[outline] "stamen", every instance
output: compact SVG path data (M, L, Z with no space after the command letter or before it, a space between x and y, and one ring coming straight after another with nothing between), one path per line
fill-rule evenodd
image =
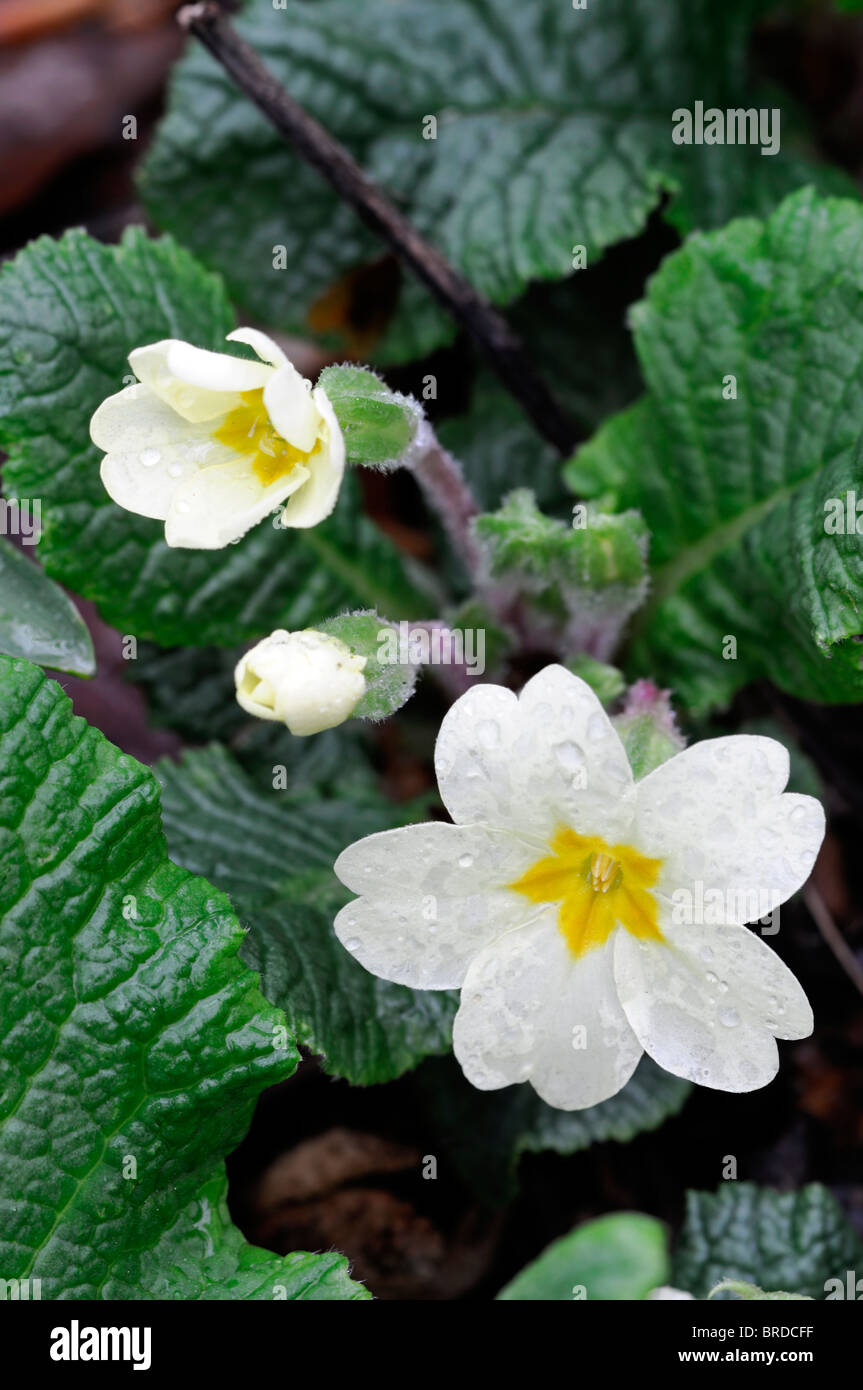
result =
M537 861L520 879L508 886L535 903L559 903L558 924L572 953L577 956L605 942L618 926L642 939L662 940L657 920L657 904L652 892L661 868L661 861L648 858L627 845L608 845L599 837L582 835L562 826L551 840L551 855Z

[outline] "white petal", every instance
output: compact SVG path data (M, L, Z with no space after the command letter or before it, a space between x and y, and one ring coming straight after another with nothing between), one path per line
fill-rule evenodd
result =
M253 526L275 511L290 493L303 485L308 477L308 469L296 463L288 476L264 486L254 471L252 459L235 456L232 462L201 470L181 484L173 495L165 529L166 539L169 546L198 549L218 549L240 538Z
M455 822L484 821L547 837L561 824L614 842L625 837L631 820L633 779L626 753L602 706L588 684L559 666L548 666L525 685L518 699L502 686L477 685L453 704L442 723L434 755L440 795Z
M383 978L423 989L453 988L461 984L470 961L490 941L536 915L536 905L500 886L519 877L536 857L536 850L501 832L489 831L484 827L460 827L438 822L381 832L350 845L336 860L335 870L342 883L361 896L341 910L334 925L338 937L367 970Z
M216 419L240 405L239 393L263 388L274 370L269 366L198 348L178 340L168 339L133 350L129 355L129 362L140 382L146 385L185 420L195 423Z
M262 361L274 367L280 367L289 361L282 349L265 333L251 327L239 327L227 335L227 341L238 341L251 347Z
M335 413L324 391L317 387L312 394L313 401L324 421L322 441L318 451L308 459L309 480L304 487L293 495L286 506L282 523L285 527L308 528L316 525L330 514L335 506L344 474L346 453L344 438Z
M314 447L321 424L321 414L313 399L311 389L306 381L292 365L287 362L272 373L264 389L263 401L268 415L277 433L289 443L302 452L309 453Z
M642 1051L617 1001L608 945L574 958L557 926L557 911L545 909L538 920L505 935L482 951L470 966L465 979L453 1035L454 1052L470 1083L485 1091L528 1080L547 1103L561 1109L579 1109L597 1104L619 1091L635 1070Z
M171 343L167 356L168 371L180 381L210 391L243 393L264 387L272 374L272 369L264 364L228 354L202 349L181 341L176 340Z
M774 1038L806 1037L812 1030L812 1012L801 986L779 957L754 933L738 925L673 927L660 923L668 944L640 941L625 932L615 933L614 972L621 1004L644 1049L663 1069L703 1085L733 1092L751 1091L769 1082L778 1071L778 1052Z
M764 915L789 897L808 879L824 834L824 812L815 798L781 792L788 778L788 753L778 742L764 737L738 735L697 743L669 760L636 785L633 841L644 854L664 860L658 892L667 895L682 888L696 896L710 892L722 894L725 907L715 919L742 923Z
M348 718L365 692L366 686L363 670L367 661L334 635L312 630L289 632L279 628L241 657L235 669L236 697L241 706L256 717L284 722L294 735L307 736L336 726Z
M145 386L136 384L102 402L91 421L91 436L98 447L107 451L101 465L101 478L110 497L124 508L137 514L163 520L168 516L172 497L178 486L204 467L228 461L236 456L233 452L211 438L208 426L191 424L180 417Z

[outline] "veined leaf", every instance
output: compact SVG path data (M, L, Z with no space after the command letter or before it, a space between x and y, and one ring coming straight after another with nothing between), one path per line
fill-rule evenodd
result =
M326 1070L360 1085L391 1080L430 1054L448 1050L457 998L452 992L416 991L379 979L362 968L335 937L332 920L350 896L334 876L332 864L346 843L410 817L381 801L322 799L303 781L266 793L257 788L223 748L215 747L188 754L180 767L164 762L158 769L163 786L164 821L172 854L188 868L208 874L230 897L249 932L242 956L260 972L264 994L283 1009L299 1041L323 1058Z
M692 1191L687 1194L686 1220L675 1251L672 1284L692 1292L697 1298L706 1298L717 1283L730 1279L754 1283L766 1290L790 1290L819 1299L825 1298L825 1282L834 1277L845 1281L846 1271L862 1269L863 1245L827 1188L813 1183L797 1192L782 1192L738 1181L725 1183L716 1194Z
M863 352L863 206L804 190L788 199L766 223L740 220L717 232L693 237L665 262L631 316L648 395L607 423L567 468L570 485L582 495L610 496L617 507L639 507L651 531L652 594L636 620L629 667L671 686L695 713L726 702L746 682L762 676L802 698L842 702L863 699L863 665L857 637L863 632L863 557L853 506L863 494L863 386L858 365Z
M249 1249L227 1222L221 1159L243 1136L259 1091L293 1072L297 1056L282 1015L267 1004L237 953L244 934L224 895L167 859L156 778L71 712L71 702L35 666L3 656L0 660L0 913L0 1266L6 1279L41 1279L43 1296L57 1298L275 1297L273 1283L284 1284L292 1297L359 1297L363 1293L347 1279L346 1263L331 1256L274 1256Z
M670 196L669 216L682 228L720 224L739 212L764 212L800 183L819 177L828 191L851 191L851 182L833 170L819 170L798 153L786 101L781 149L763 158L760 144L674 144L671 113L680 108L773 108L778 102L745 82L751 25L768 9L767 0L663 0L593 0L583 9L558 0L449 0L443 5L421 0L319 0L315 2L251 0L238 27L291 94L347 146L478 289L497 303L509 303L533 280L559 280L572 274L575 248L583 246L591 263L604 248L638 232L664 193ZM234 296L264 321L307 332L309 309L346 271L380 256L380 247L317 173L289 152L280 137L204 51L193 44L175 74L169 108L144 168L141 187L154 218L224 273ZM448 339L452 326L410 278L379 360L415 358Z

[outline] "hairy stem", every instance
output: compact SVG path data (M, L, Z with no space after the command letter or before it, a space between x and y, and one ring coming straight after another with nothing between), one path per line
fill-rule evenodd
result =
M475 582L481 578L481 552L471 523L480 510L457 460L442 447L428 421L423 420L418 429L412 451L413 459L411 470L416 478L428 506L438 517L456 553Z

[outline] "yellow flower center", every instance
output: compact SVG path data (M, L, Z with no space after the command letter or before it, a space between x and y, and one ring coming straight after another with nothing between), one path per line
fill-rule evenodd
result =
M640 939L663 940L657 921L657 906L652 892L661 868L662 860L648 858L627 845L609 845L599 837L581 835L566 827L559 827L550 842L551 855L540 859L509 887L535 903L559 903L559 927L573 955L579 956L604 943L618 924Z
M275 431L263 402L263 388L241 394L242 405L231 411L213 437L221 443L243 455L254 453L252 467L265 487L288 475L297 463L306 463L318 446L317 441L312 451L306 453L292 446Z

